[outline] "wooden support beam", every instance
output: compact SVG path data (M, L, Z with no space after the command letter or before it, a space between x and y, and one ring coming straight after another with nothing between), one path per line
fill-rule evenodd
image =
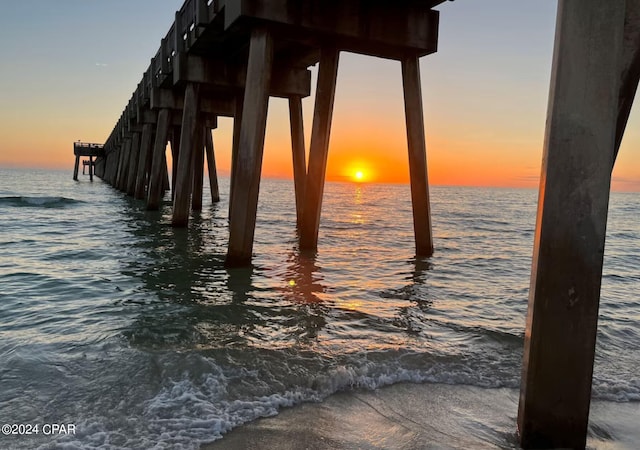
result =
M78 181L78 174L79 170L80 156L78 155L75 156L74 172L73 176L73 180Z
M296 209L297 225L300 226L302 222L302 218L304 201L304 193L306 177L306 156L304 132L302 102L301 97L290 97L289 102L290 122L292 146L292 153Z
M205 156L203 142L205 129L201 127L200 130L196 130L197 135L195 138L195 144L193 154L193 190L192 194L191 207L193 211L201 211L203 198L204 158Z
M206 156L208 168L210 192L211 194L212 203L216 203L220 201L218 181L214 147L213 142L211 131L210 129L206 129L205 134L205 144Z
M192 177L193 159L194 150L198 135L202 133L199 121L199 94L200 86L194 83L190 83L186 85L185 95L185 99L181 132L180 151L178 162L176 186L173 208L172 226L177 227L186 227L188 223L190 202L193 183Z
M585 448L590 401L612 163L614 155L625 7L625 0L560 0L558 8L557 25L536 229L528 311L518 421L521 447L526 448Z
M147 196L147 210L158 210L162 196L162 177L163 159L166 159L165 151L168 137L169 125L171 118L171 112L167 109L161 109L158 114L158 121L152 157L151 171L149 179L149 184Z
M305 250L316 250L317 248L320 218L325 180L331 126L339 59L339 51L334 48L323 48L321 52L315 102L315 107L309 156L309 165L306 179L303 218L300 230L300 249Z
M89 159L89 173L90 181L93 182L93 164L94 164L93 160L93 156L90 156Z
M273 58L273 41L269 31L263 28L257 28L252 31L247 70L247 76L239 143L237 155L236 172L232 180L234 192L230 217L228 250L225 263L227 267L247 266L251 262L259 189L269 97L269 90Z
M433 246L428 179L423 111L420 75L419 60L417 56L411 56L402 60L402 72L409 157L411 193L413 210L414 236L417 256L431 256L434 250Z
M127 195L135 196L136 180L138 172L138 167L140 151L140 133L135 132L137 133L133 133L132 144L129 161L129 169L126 188Z
M146 194L145 190L147 183L148 175L150 171L150 156L152 149L152 141L154 124L150 123L145 123L143 126L143 130L141 139L139 160L138 165L138 169L136 178L135 193L135 198L141 200L146 198Z

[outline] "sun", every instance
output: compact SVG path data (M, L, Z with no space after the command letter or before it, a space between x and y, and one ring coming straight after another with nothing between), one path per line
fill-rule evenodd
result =
M365 175L363 171L362 170L358 170L354 173L353 177L355 181L363 181L365 177Z

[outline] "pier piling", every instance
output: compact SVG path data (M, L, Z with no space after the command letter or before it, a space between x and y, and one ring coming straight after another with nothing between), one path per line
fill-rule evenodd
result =
M232 156L231 159L231 177L230 182L229 205L229 217L231 217L231 211L234 199L234 184L233 180L236 178L238 161L238 148L240 144L240 134L244 99L244 95L237 94L235 100L235 107L236 107L233 126Z
M304 250L316 250L317 246L323 193L324 189L332 117L334 104L339 58L339 51L335 48L327 47L322 49L319 64L314 114L309 155L309 163L305 186L303 218L300 230L300 248Z
M218 183L216 163L215 158L215 154L211 130L207 129L205 133L205 145L207 164L211 197L213 203L216 203L220 201L219 187Z
M177 176L177 162L179 158L179 151L180 139L181 131L179 126L174 126L172 130L169 143L170 143L170 148L172 160L172 166L171 189L171 194L172 202L175 198L175 187Z
M136 182L136 178L138 174L138 168L140 152L140 132L134 132L132 140L131 149L128 165L129 170L127 178L126 189L127 195L134 196L135 192Z
M402 72L409 160L411 194L413 211L414 235L417 256L431 256L434 250L433 245L430 209L429 189L427 168L426 147L419 63L418 56L412 56L402 59Z
M191 209L194 211L202 211L203 193L204 167L204 162L205 154L203 145L205 129L201 127L199 130L196 130L195 145L193 155L193 188L191 204Z
M166 164L166 154L165 154L168 137L171 114L170 110L165 108L160 110L158 114L158 120L156 134L152 154L152 162L147 197L147 210L158 210L159 208L162 195L163 174L162 173L163 168Z
M557 26L536 230L527 320L518 422L521 446L525 448L585 448L587 433L609 194L615 143L625 6L624 0L561 0L558 7Z
M234 188L230 216L228 249L225 264L230 267L250 264L252 253L259 189L260 176L264 146L273 56L273 41L270 32L262 27L252 31L249 51L243 108L235 168L232 181Z
M73 180L78 181L78 176L80 160L80 156L78 155L75 156L74 172L73 176Z
M304 201L304 193L306 178L306 156L303 118L302 101L301 97L297 96L289 98L289 106L292 148L292 154L296 210L297 226L301 226Z
M153 130L154 125L151 123L145 123L143 126L141 139L139 160L138 165L138 169L136 177L134 197L140 200L145 199L145 190L147 183L148 175L150 171L150 166L149 162L151 153L152 146Z
M188 223L190 205L193 183L192 179L194 162L194 155L196 144L200 139L199 137L202 133L200 122L199 100L200 94L200 86L195 83L188 83L185 90L183 115L182 120L180 150L178 161L176 187L173 208L172 226L177 227L186 227Z

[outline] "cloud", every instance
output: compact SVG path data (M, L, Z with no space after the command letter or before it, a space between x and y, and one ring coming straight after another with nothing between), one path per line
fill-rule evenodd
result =
M100 67L106 67L109 65L105 63L95 63L95 66Z

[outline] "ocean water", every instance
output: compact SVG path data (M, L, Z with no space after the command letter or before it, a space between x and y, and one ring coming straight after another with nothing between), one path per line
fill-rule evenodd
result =
M228 180L221 178L222 202L213 205L206 197L203 211L193 215L188 229L172 229L169 202L154 213L99 180L73 182L69 172L0 169L0 424L74 424L75 434L0 436L0 448L85 449L197 449L200 444L223 439L225 433L244 424L305 402L320 402L339 392L358 392L404 382L475 386L495 390L518 390L537 198L535 190L432 187L432 208L436 253L429 259L414 258L409 186L330 183L326 185L318 255L298 252L292 182L279 180L262 180L253 268L227 271L223 266L227 240ZM593 398L615 412L616 405L640 404L640 252L640 195L612 193L593 388ZM631 438L606 427L606 418L595 418L589 433L605 448L622 448ZM516 447L515 429L496 446Z

